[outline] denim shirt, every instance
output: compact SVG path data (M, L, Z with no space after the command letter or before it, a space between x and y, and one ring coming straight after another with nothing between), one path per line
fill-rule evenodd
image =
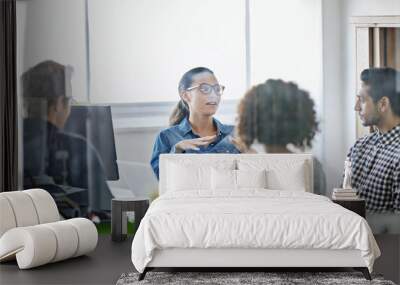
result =
M151 161L151 166L158 180L159 177L159 156L163 153L176 153L175 146L178 142L183 140L199 138L197 134L193 133L191 125L188 119L184 118L178 125L173 126L161 131L157 137L154 146ZM213 118L214 123L217 128L217 137L213 142L206 146L200 146L198 150L186 150L185 153L239 153L239 151L231 142L229 138L232 132L234 127L230 125L225 125L219 122L217 119Z

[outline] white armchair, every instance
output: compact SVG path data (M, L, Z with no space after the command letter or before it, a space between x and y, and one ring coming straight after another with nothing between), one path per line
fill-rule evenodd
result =
M60 221L60 217L55 202L51 196L47 191L40 189L29 189L31 190L8 192L0 193L0 262L16 259L20 269L26 269L83 255L95 249L98 239L97 229L90 220L82 218L76 218Z

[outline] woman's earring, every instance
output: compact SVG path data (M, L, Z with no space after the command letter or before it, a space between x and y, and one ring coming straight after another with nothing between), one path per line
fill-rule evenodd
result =
M182 108L187 109L185 102L184 103L183 99L181 99L180 103L182 107Z

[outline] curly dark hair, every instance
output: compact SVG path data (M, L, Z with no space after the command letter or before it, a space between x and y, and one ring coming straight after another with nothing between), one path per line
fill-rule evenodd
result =
M254 86L247 92L241 101L238 108L239 120L237 128L238 135L241 141L248 147L257 139L260 143L267 145L280 145L285 146L290 143L297 147L303 148L307 146L311 148L313 139L318 130L318 123L316 119L316 113L314 109L314 103L307 91L300 89L294 82L287 82L280 80L269 79L265 83Z

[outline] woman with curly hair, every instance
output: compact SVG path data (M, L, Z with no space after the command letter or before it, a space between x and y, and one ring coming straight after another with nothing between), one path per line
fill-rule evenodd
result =
M282 80L269 79L265 83L254 86L247 92L239 104L237 132L239 142L236 143L242 145L241 150L249 152L254 152L254 147L255 141L263 146L266 153L291 153L290 145L302 151L312 147L312 141L314 137L319 130L314 107L314 102L307 91L300 89L294 82L286 82ZM314 193L319 194L325 194L325 179L321 164L318 160L314 159Z

